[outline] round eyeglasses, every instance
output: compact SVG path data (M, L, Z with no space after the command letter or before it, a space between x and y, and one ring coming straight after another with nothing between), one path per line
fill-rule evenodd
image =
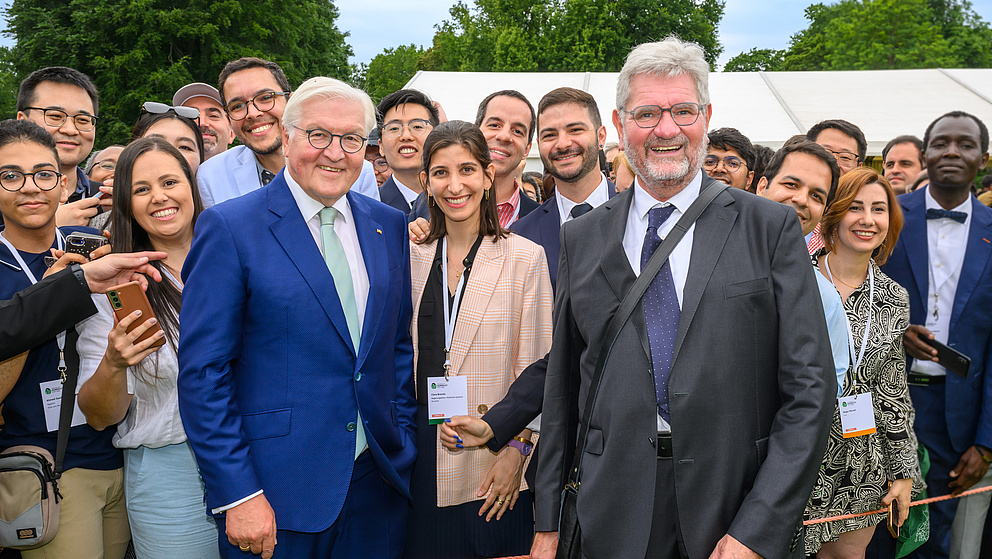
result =
M385 137L395 138L400 136L404 127L408 129L410 133L416 136L421 136L429 132L434 127L429 121L422 119L412 119L410 122L405 124L397 121L394 121L384 124L382 129Z
M325 149L332 144L334 138L338 138L341 149L347 153L355 153L361 150L364 146L367 138L354 133L339 135L320 128L308 129L301 128L294 125L296 129L307 133L308 142L316 149Z
M10 169L0 170L0 186L5 190L12 192L16 192L22 189L26 182L27 177L31 176L33 181L37 188L43 191L48 191L54 189L58 184L62 174L52 170L44 170L28 173Z
M274 107L276 99L281 96L288 97L291 92L278 92L268 91L259 94L246 101L233 101L224 108L232 120L241 120L247 117L248 113L248 103L250 102L258 111L263 112L269 111Z
M721 159L713 155L708 155L703 162L704 169L709 170L715 169L722 160L725 169L729 172L734 172L743 166L746 167L746 164L739 158L732 156L728 156Z

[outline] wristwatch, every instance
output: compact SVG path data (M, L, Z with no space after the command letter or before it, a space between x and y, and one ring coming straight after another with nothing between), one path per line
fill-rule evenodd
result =
M508 442L508 446L514 447L525 457L530 455L533 449L533 443L529 439L525 439L518 436L519 437L514 437L514 439Z

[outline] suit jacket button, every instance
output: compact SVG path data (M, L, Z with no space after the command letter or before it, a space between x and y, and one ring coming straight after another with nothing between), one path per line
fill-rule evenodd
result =
M357 372L354 377L354 379L356 382L360 381L362 377L362 373L361 372Z
M486 414L488 410L488 406L485 404L480 404L477 409L480 414Z
M356 429L356 424L353 422L349 422L346 427L347 431L352 432Z

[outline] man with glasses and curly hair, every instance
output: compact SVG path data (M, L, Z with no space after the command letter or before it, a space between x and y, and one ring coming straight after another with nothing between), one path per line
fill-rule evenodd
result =
M710 177L736 188L746 190L754 179L755 150L750 140L734 128L722 128L708 133L709 142L707 155L703 163L703 168Z
M274 62L252 57L245 57L228 63L221 72L218 79L221 104L230 119L236 136L243 145L230 149L204 163L197 172L197 180L204 203L207 207L241 196L269 184L284 167L285 159L283 152L281 118L292 91L288 80L279 65ZM378 191L371 164L366 164L355 186L357 192L378 200Z

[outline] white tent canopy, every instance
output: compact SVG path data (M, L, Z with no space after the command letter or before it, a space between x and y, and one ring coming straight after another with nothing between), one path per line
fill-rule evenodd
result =
M858 125L868 138L868 155L878 155L889 140L904 133L922 137L927 126L937 116L953 110L961 110L974 114L988 124L992 124L992 69L925 69L910 70L710 73L709 83L713 115L709 128L735 127L755 143L776 149L793 135L802 133L819 121L832 118L845 119ZM479 102L488 94L501 89L515 89L522 93L536 106L544 94L558 87L567 86L587 91L596 98L610 141L618 141L612 119L618 73L499 73L420 71L405 86L420 90L441 103L449 119L474 121ZM536 141L529 156L528 169L541 169Z

